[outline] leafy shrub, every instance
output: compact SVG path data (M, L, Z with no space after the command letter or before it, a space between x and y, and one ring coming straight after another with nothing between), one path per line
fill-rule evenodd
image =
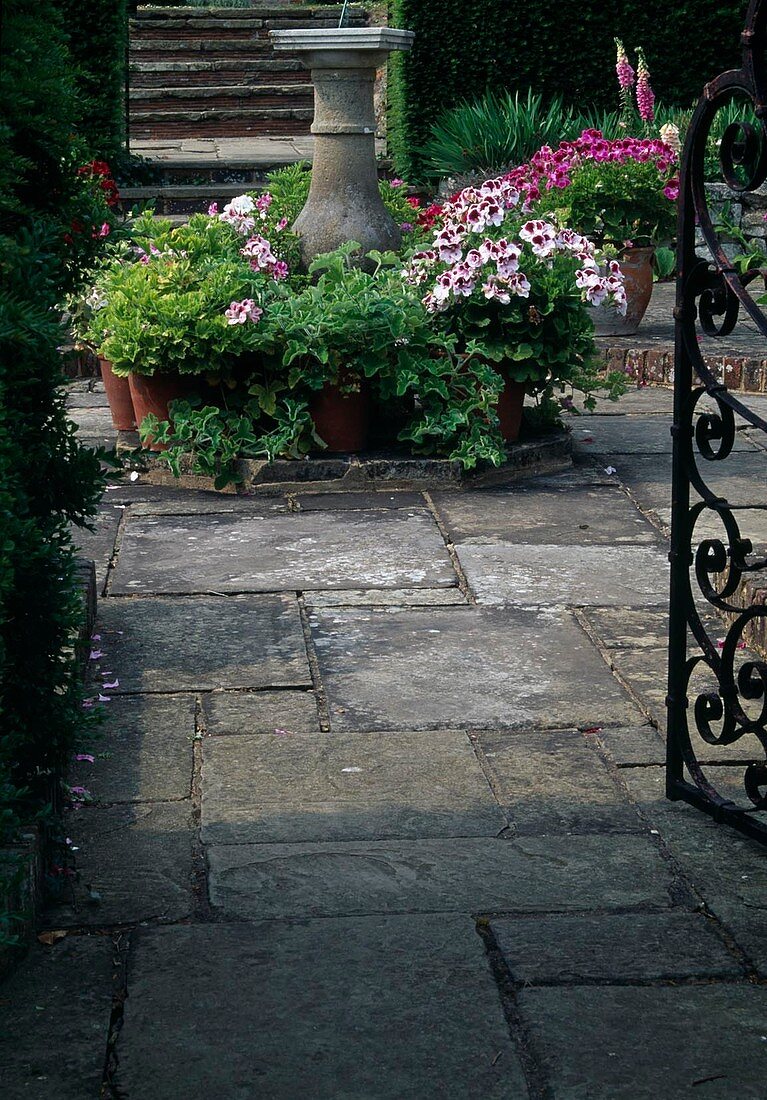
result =
M545 105L541 95L528 91L525 98L518 93L490 91L476 100L463 103L441 114L432 125L428 141L420 152L427 175L437 177L458 177L475 174L488 178L527 160L543 145L555 145L563 138L574 135L571 110L566 109L558 97Z
M61 13L76 84L78 112L77 121L78 132L94 155L114 159L121 154L125 141L124 93L126 65L127 25L126 0L55 0Z
M66 768L81 714L72 645L82 614L73 586L73 557L68 524L86 522L95 511L101 484L98 457L79 447L60 392L61 362L57 349L63 338L54 304L79 278L78 263L99 244L88 232L71 235L73 217L107 209L100 184L74 171L82 155L73 137L75 116L74 91L59 17L51 0L39 0L32 19L26 0L7 0L0 8L0 32L5 52L0 77L0 515L0 840L53 794L57 778Z

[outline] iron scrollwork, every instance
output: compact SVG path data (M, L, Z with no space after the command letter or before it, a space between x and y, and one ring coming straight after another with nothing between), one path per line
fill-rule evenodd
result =
M758 509L767 513L767 502L732 503L716 486L717 476L735 449L739 427L756 433L767 447L767 422L727 388L704 356L700 341L732 334L742 313L749 317L762 337L767 337L767 318L758 300L764 293L766 271L736 271L719 236L705 184L705 154L715 115L734 99L746 105L743 118L728 125L719 144L722 180L740 196L759 189L767 178L767 65L767 0L751 0L742 37L742 68L726 72L707 86L692 118L681 157L678 223L673 442L671 568L667 766L667 794L670 799L683 799L763 843L767 841L767 663L757 652L767 635L767 605L754 598L756 576L767 569L767 558L755 553L747 524ZM764 465L757 480L743 484L744 491L767 490ZM696 252L696 229L710 254L702 259ZM767 452L754 449L753 456L767 463ZM761 280L760 293L753 294L755 280Z

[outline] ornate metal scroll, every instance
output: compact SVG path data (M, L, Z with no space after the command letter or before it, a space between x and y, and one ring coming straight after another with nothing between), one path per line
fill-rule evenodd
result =
M767 516L767 451L759 452L758 444L767 445L767 422L730 391L706 361L701 343L733 332L742 310L753 321L761 337L767 337L767 317L757 301L764 294L767 269L738 275L720 239L703 180L707 144L714 119L734 98L746 105L752 121L735 121L726 128L719 149L723 182L740 195L757 190L767 178L767 68L765 64L767 0L751 0L742 37L742 69L725 72L705 88L688 130L681 161L678 226L673 447L667 774L667 797L685 800L763 843L767 841L767 663L758 648L767 638L767 607L754 595L767 586L767 559L755 552L748 525L760 511ZM748 476L739 475L733 504L732 479L721 475L734 467L733 448L744 433L755 438ZM704 258L696 254L696 227L710 254ZM729 486L726 497L722 492L723 479Z

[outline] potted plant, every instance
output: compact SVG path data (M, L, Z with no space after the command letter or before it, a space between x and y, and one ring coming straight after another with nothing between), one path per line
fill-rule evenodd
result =
M562 225L556 218L530 218L528 196L507 177L462 190L445 205L435 225L431 247L413 254L408 269L409 282L422 288L424 305L438 326L455 337L458 352L466 361L475 358L491 364L504 380L497 407L503 437L510 442L518 437L525 391L551 394L555 386L571 385L589 390L598 384L590 361L593 355L592 328L583 304L611 298L619 312L625 307L622 275L617 264L610 265L606 274L600 274L595 246L585 237Z
M193 215L188 224L174 228L166 221L146 215L135 224L130 258L116 255L100 274L96 285L105 302L90 321L89 337L118 378L128 378L139 429L148 415L167 420L169 403L209 381L230 383L248 358L269 348L273 333L268 321L262 322L270 300L279 294L279 284L287 274L287 265L256 230L253 200L241 195L221 213ZM144 442L152 449L161 449L163 445L144 432Z

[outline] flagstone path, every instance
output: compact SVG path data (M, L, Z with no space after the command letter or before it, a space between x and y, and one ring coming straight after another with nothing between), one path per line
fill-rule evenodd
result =
M72 895L43 916L43 928L68 933L52 946L37 945L0 993L0 1092L5 1100L120 1097L126 1100L405 1100L765 1098L767 1086L767 867L764 850L686 806L665 801L663 779L670 393L644 389L575 422L576 466L493 492L389 493L259 499L229 497L127 483L108 490L95 533L79 537L84 555L95 557L102 591L93 682L109 684L103 736L73 777L94 799L68 818L79 871ZM744 429L722 485L747 496L764 481L766 454ZM84 439L110 438L103 398L76 385L71 400ZM710 752L724 778L749 747ZM755 532L767 545L767 523L756 515Z

